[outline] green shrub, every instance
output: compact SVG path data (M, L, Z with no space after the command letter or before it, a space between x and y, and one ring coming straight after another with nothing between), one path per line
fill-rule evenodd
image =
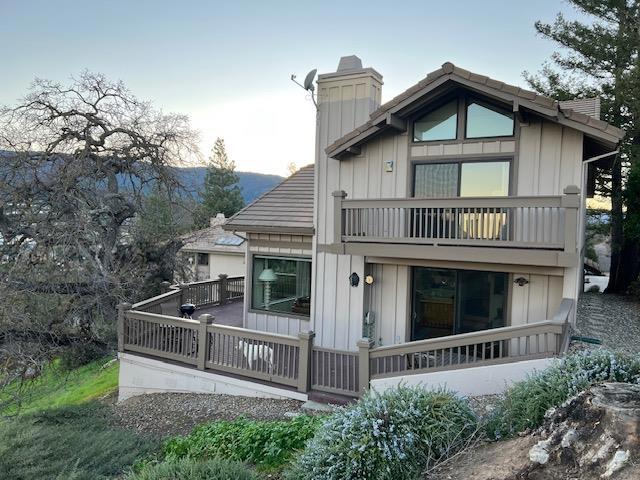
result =
M217 458L203 461L199 461L185 458L180 460L146 465L139 473L128 476L127 480L256 480L257 476L242 463Z
M27 414L0 423L0 478L29 480L44 479L60 479L89 480L110 479L120 474L140 459L148 456L157 450L159 446L156 441L113 426L109 408L98 404L87 405L48 410L34 414Z
M321 417L300 415L289 421L261 421L242 419L215 422L197 427L192 433L184 437L177 437L168 441L164 447L165 460L175 460L183 458L200 459L219 457L232 460L249 462L263 469L277 468L288 462L294 452L304 447L306 441L312 437L323 421Z
M63 350L60 356L59 366L64 371L70 371L81 367L106 356L107 351L105 347L96 344L92 342L78 342L70 345Z
M474 435L477 430L477 419L466 401L444 391L427 391L419 387L400 387L380 393L367 393L357 404L338 411L323 426L309 443L287 473L287 478L308 480L366 479L370 480L419 478L424 471L435 463L462 448Z
M487 434L491 438L509 437L527 429L536 428L542 424L545 412L549 409L560 405L572 396L599 382L608 381L639 383L640 377L640 359L601 349L576 352L567 356L543 371L535 373L528 378L511 386L496 406L486 425Z

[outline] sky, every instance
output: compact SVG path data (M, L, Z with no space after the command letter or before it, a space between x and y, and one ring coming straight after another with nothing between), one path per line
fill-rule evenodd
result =
M534 21L551 21L560 10L572 18L577 15L567 3L556 1L487 0L477 1L386 0L305 2L301 1L110 0L105 2L68 0L0 0L0 104L15 104L36 77L64 82L86 69L123 81L136 96L167 112L187 114L200 134L200 148L206 156L217 137L223 137L238 170L286 175L289 162L301 167L313 162L315 138L315 110L306 92L290 81L291 73L301 79L314 67L320 73L335 72L340 56L355 54L384 76L383 102L404 91L446 61L505 82L525 86L522 71L537 71L555 49L552 43L536 35Z

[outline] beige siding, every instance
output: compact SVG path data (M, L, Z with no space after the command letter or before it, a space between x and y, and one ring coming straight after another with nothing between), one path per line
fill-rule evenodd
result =
M524 196L529 195L557 195L562 194L564 188L569 185L581 186L582 166L581 162L583 135L577 131L548 121L531 121L528 126L521 127L520 143L516 194Z
M374 285L366 287L365 302L365 313L369 311L373 312L375 316L375 327L376 337L371 339L379 345L388 345L406 342L410 340L410 332L408 327L409 317L411 309L409 287L410 289L410 267L401 265L381 264L371 264L367 266L369 272L374 278Z
M290 335L296 335L302 331L307 331L311 329L309 320L303 320L296 318L291 318L284 316L248 311L246 315L245 324L245 328L274 333Z
M496 140L494 141L484 141L446 144L431 144L415 145L411 147L411 157L422 157L452 155L478 155L500 153L514 153L516 150L516 144L514 140Z
M552 318L559 306L562 299L563 281L563 277L558 276L515 274L511 278L524 277L529 283L521 287L511 283L511 325L519 325L536 322Z
M313 300L314 315L314 330L316 334L316 344L330 348L355 350L357 341L361 338L362 330L364 283L364 258L360 256L340 255L321 253L317 253L314 265L316 272L316 294ZM349 276L355 272L362 279L357 287L350 287Z

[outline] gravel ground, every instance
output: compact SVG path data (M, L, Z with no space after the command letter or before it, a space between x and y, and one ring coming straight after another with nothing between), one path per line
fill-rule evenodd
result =
M604 347L634 354L640 353L640 303L624 296L594 293L584 293L578 302L576 335L590 337L602 340Z
M294 400L278 400L236 396L176 393L159 393L136 396L114 405L114 412L118 421L122 426L134 429L140 432L162 437L172 435L181 435L189 433L194 427L200 424L216 420L230 420L241 416L254 419L271 420L287 418L286 413L291 412L296 413L300 411L302 403Z

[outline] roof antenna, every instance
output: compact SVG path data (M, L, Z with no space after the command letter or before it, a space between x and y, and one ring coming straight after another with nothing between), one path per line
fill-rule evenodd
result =
M318 69L312 69L306 76L302 84L296 80L296 75L294 74L291 75L291 80L309 93L310 98L313 102L317 110L318 106L314 93L315 89L313 83L317 70Z

